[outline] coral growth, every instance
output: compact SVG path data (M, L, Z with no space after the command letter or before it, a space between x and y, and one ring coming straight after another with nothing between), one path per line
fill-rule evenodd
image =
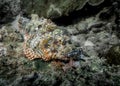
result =
M6 56L7 54L7 48L5 47L4 46L1 42L0 45L0 58L2 56Z
M113 64L116 65L120 65L120 45L118 44L115 45L111 47L106 55L107 62L111 65Z

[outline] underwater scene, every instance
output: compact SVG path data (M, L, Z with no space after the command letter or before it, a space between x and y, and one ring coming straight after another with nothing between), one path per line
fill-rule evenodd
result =
M120 0L0 0L0 86L120 86Z

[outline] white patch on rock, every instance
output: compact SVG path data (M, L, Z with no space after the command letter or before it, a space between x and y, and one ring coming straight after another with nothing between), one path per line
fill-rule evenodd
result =
M7 48L5 47L4 46L1 42L0 44L0 56L6 56L7 54Z
M90 41L86 40L88 41L85 41L84 46L94 46L94 44Z
M79 42L78 38L76 37L78 36L71 36L71 40L75 42Z

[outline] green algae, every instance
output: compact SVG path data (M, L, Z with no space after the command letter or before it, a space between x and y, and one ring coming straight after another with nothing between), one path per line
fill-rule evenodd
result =
M106 56L107 60L108 63L112 65L112 64L119 65L120 65L120 45L118 44L116 45L115 45L112 47L111 47Z

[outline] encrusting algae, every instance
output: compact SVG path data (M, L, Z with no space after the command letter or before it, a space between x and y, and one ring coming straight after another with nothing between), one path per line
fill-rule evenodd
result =
M65 34L64 30L58 29L57 27L51 20L43 18L39 18L38 15L34 14L32 14L31 19L25 26L24 28L21 28L23 24L22 25L21 17L18 22L19 22L18 24L20 31L23 35L24 36L24 40L23 51L25 55L28 59L33 60L37 58L43 59L45 61L49 61L55 59L63 60L67 60L70 58L67 58L67 54L71 51L72 51L73 47L73 45L69 43L70 39L70 37Z

